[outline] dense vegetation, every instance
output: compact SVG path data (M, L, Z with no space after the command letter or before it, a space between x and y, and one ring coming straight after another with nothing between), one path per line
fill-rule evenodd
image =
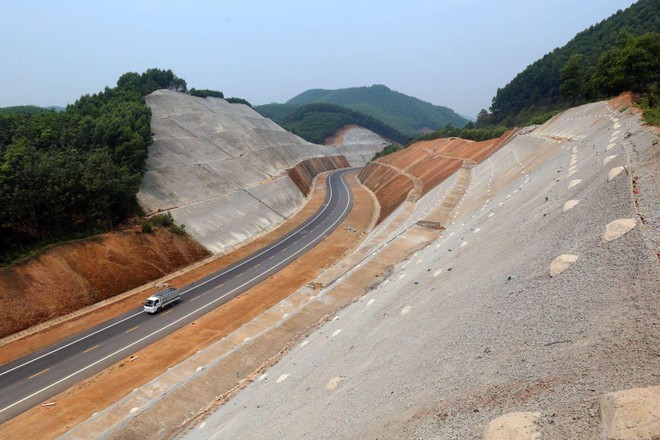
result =
M68 237L88 235L94 231L107 230L139 210L135 197L143 174L149 146L152 142L150 123L151 112L143 96L161 88L186 91L186 83L168 70L150 69L142 74L126 73L117 81L117 86L93 95L85 95L61 112L13 113L0 115L0 258L6 261L35 245Z
M626 44L624 40L650 32L660 32L660 3L656 0L640 0L624 11L619 11L607 19L579 33L566 45L551 52L529 66L504 87L498 90L492 102L490 122L507 126L522 125L542 114L549 114L587 100L595 100L627 89L634 89L637 82L633 80L626 85L619 81L607 81L604 75L613 70L620 59L616 53L611 53L603 59L605 53L617 47L621 49ZM635 62L635 54L630 52L629 65L635 65L652 75L651 66ZM582 85L575 89L576 83L571 79L577 79ZM620 70L621 73L630 71ZM620 37L622 30L624 37ZM657 67L654 73L658 74Z
M226 98L226 101L233 104L242 104L252 107L251 103L246 100L242 98L232 97L228 98Z
M224 96L223 92L214 90L206 89L199 89L191 88L188 93L192 96L200 97L204 98L209 97L224 98Z
M457 137L477 141L481 141L499 137L509 129L503 126L497 126L487 125L481 126L472 122L468 122L463 128L456 128L452 126L445 127L427 134L421 135L411 140L410 144L425 140L431 140L440 138Z
M366 115L335 104L315 103L301 106L283 118L274 120L285 128L311 142L321 144L329 137L335 134L338 130L347 125L354 124L368 129L384 137L399 143L405 143L408 137L378 120Z
M270 104L256 109L277 121L272 115L277 113L280 117L291 112L294 107L314 103L327 103L340 105L369 116L395 129L408 137L412 137L424 130L433 130L450 124L461 127L468 121L447 107L437 106L410 96L394 91L383 85L374 85L369 87L361 87L333 90L314 89L306 91L290 100L285 104ZM283 106L281 110L276 107Z

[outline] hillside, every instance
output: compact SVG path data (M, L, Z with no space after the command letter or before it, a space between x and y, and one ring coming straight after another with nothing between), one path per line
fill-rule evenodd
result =
M312 144L290 133L244 104L232 104L223 99L214 97L201 98L166 90L158 90L147 96L146 101L152 113L151 126L155 141L150 147L144 176L137 199L148 213L170 211L176 221L185 225L188 232L213 254L220 254L279 225L298 211L305 201L305 196L286 172L305 159L341 156L352 166L361 166L384 146L378 144L334 147Z
M385 185L400 175L429 187L416 193L404 179L389 186L392 197L414 195L369 233L354 252L258 318L200 352L76 428L64 438L107 436L111 438L173 436L180 438L312 438L320 435L335 438L546 438L551 439L654 438L658 435L657 402L649 390L630 392L618 401L613 391L657 384L658 367L658 267L654 244L657 240L657 135L627 103L599 102L572 109L540 126L524 128L485 150L475 142L447 138L421 143L379 162L392 170L379 181ZM527 436L483 436L486 426L521 433L501 418L516 419L524 419ZM441 170L443 158L461 158L462 167L437 184L427 164ZM426 156L406 171L399 167L411 155ZM629 108L623 115L613 104ZM206 328L200 320L196 333Z
M423 131L436 129L450 124L457 127L461 127L468 121L447 107L434 105L416 98L394 91L383 85L374 85L369 87L359 87L333 90L315 89L306 91L289 100L284 104L270 104L266 106L259 106L257 110L274 119L281 118L292 111L295 107L313 103L327 103L340 105L372 117L394 128L408 137L413 137Z
M508 125L512 125L524 123L536 114L568 107L572 101L561 93L561 71L573 54L579 54L583 56L584 71L587 76L593 71L603 53L614 47L622 30L636 36L649 32L660 32L660 3L656 0L640 0L623 11L619 11L610 17L577 34L572 40L562 47L555 49L530 65L505 86L499 89L492 101L491 111L492 115L491 122L497 123L503 121ZM600 96L592 84L587 84L586 97L591 99Z
M333 136L339 130L348 125L357 125L370 130L385 138L397 143L405 143L409 138L401 132L377 119L360 112L339 105L323 103L313 103L300 106L283 118L275 120L285 128L311 142L321 144L325 143L326 139Z

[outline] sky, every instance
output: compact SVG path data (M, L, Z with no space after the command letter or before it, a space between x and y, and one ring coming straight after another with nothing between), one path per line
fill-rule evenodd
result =
M461 114L474 116L483 108L489 109L493 95L528 65L573 38L575 34L631 5L634 0L412 0L254 1L248 0L186 1L138 1L0 0L0 107L15 105L64 105L113 85L124 72L142 72L151 67L173 70L176 75L186 80L189 88L222 90L227 97L242 97L254 105L285 101L310 88L332 89L383 84L392 89L438 105L448 106Z

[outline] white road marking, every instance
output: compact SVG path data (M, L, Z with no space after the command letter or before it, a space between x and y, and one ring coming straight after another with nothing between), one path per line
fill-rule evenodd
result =
M412 307L410 306L406 306L401 310L400 314L403 315L405 315L409 313L410 312Z
M340 334L342 330L340 329L336 329L338 330L335 330L331 336L331 338L336 336Z
M276 381L276 383L280 383L287 379L290 375L291 374L282 374L281 377L280 375Z
M370 299L367 303L366 306L368 306L372 305L375 301L374 299Z

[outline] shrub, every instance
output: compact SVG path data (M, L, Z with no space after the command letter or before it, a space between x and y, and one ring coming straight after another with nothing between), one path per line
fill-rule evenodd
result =
M173 224L169 226L169 231L174 234L179 235L185 235L186 233L185 229L185 225L181 224L180 226L174 223Z
M141 232L144 233L153 233L153 228L151 224L148 220L146 220L142 222L141 228Z

